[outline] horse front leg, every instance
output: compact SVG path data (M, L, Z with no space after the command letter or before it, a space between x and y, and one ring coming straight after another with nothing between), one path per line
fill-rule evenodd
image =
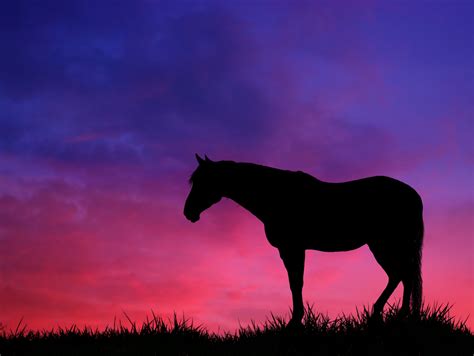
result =
M301 321L304 315L304 307L302 294L303 284L305 253L305 249L279 249L280 255L283 261L288 274L289 282L292 295L293 306L292 317L288 325L289 326L296 326L301 325Z

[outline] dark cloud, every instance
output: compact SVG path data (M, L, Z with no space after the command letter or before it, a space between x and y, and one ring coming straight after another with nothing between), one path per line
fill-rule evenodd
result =
M117 139L112 143L89 141L74 145L63 143L73 136L95 134L116 137L127 135L142 144L158 143L176 144L176 151L189 140L206 141L210 139L208 133L212 131L215 141L237 141L250 144L256 140L266 125L267 105L264 96L246 75L246 66L254 56L251 37L243 30L237 19L223 9L199 7L177 13L169 3L162 6L151 3L119 3L110 4L86 2L31 4L21 2L5 11L17 21L6 21L2 38L4 55L0 61L5 73L0 84L0 91L5 99L0 121L3 148L19 155L28 154L63 161L107 161L111 159L133 160L134 151ZM30 113L18 112L18 106L31 105Z

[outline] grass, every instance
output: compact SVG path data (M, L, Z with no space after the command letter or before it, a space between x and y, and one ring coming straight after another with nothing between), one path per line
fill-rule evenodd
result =
M284 318L272 315L262 324L252 323L232 333L228 332L221 335L209 332L202 326L193 324L192 320L175 316L169 320L158 317L152 312L152 317L139 326L126 315L128 326L120 324L100 330L87 327L80 329L74 325L66 328L38 331L28 330L21 320L15 330L0 330L0 356L29 355L227 355L426 355L474 355L474 338L465 321L455 320L450 314L451 305L446 304L423 306L420 316L398 317L398 305L390 305L379 322L370 319L368 310L357 311L355 315L343 315L333 320L322 314L316 313L308 304L302 327L297 330L285 328L286 322Z

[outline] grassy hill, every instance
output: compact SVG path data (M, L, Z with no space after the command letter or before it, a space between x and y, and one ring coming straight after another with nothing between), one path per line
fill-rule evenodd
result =
M173 320L164 320L154 315L140 326L128 319L128 326L118 325L99 331L88 327L80 329L75 326L53 330L33 331L28 329L20 323L15 330L1 330L0 335L0 356L27 355L224 355L466 355L472 356L474 352L474 338L472 332L466 327L465 322L455 320L449 313L450 305L423 306L420 317L399 318L397 307L389 307L380 321L371 320L367 310L348 316L344 315L333 320L321 314L316 314L309 305L301 329L293 330L285 329L285 319L271 315L261 326L254 323L235 332L218 335L207 332L204 327L193 325L192 321L175 316Z

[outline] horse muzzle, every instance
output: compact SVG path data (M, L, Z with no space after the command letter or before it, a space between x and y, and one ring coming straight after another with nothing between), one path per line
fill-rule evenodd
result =
M185 211L184 214L187 219L193 223L198 222L200 218L199 214L193 214Z
M187 219L193 223L197 222L198 220L199 222L200 217L198 216L194 216L192 217L187 217Z

